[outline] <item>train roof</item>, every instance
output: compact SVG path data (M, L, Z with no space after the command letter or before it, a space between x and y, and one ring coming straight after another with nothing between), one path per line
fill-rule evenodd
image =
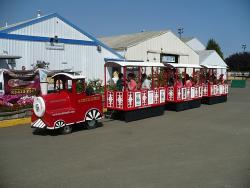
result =
M85 79L86 77L80 74L74 73L58 73L54 75L53 74L52 78L59 76L64 76L68 77L73 80L78 79Z
M210 69L227 69L228 67L227 66L223 66L211 65L201 65L202 67Z
M195 64L186 64L172 63L164 63L165 66L171 68L203 68L199 65Z
M105 66L120 67L164 67L164 65L162 63L158 62L152 62L136 61L107 61L105 64Z

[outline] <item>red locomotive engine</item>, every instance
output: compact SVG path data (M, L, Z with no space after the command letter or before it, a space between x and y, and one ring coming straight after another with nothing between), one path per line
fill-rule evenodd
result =
M85 80L84 76L67 73L58 73L52 77L54 80L54 92L46 95L42 95L35 98L33 105L33 111L31 121L31 127L41 129L59 129L65 134L72 132L72 125L78 123L85 122L88 129L95 128L97 124L97 121L103 117L102 102L102 96L99 94L93 94L86 92L85 84Z

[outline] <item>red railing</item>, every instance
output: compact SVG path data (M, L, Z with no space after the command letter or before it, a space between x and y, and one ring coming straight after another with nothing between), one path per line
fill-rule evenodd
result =
M203 95L205 97L217 96L226 95L228 94L228 84L215 84L217 85L211 84L207 84L203 86L203 91L205 90L207 92L203 92Z
M150 90L146 90L126 91L119 91L107 90L105 95L106 99L105 104L107 109L122 110L126 111L129 110L134 110L136 109L150 107L164 105L166 96L166 91L164 87L159 87L161 88L157 88Z
M195 86L193 87L166 87L167 94L166 101L167 102L180 102L189 100L193 100L197 99L202 98L203 91L203 87L201 86Z

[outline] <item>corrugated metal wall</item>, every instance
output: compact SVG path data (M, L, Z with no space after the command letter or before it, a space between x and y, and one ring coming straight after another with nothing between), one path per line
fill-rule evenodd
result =
M180 54L179 59L179 63L195 64L199 64L199 55L192 50L189 46L184 43L177 37L173 34L173 33L169 32L167 33L159 36L146 41L138 44L127 49L126 56L127 59L135 59L147 61L147 59L150 61L160 61L160 52L172 54ZM147 51L158 51L158 53L148 53L147 55Z
M98 52L96 46L86 46L80 45L64 44L64 50L52 50L46 48L46 43L44 42L21 41L5 39L0 39L0 51L7 51L9 54L22 56L22 58L17 61L17 69L21 69L23 65L28 69L33 69L32 64L36 65L37 61L41 61L50 62L49 69L53 70L66 69L71 68L75 71L82 71L89 79L96 78L103 78L103 74L104 58L117 58L117 56L112 53L104 48L103 47L101 52ZM66 64L63 63L66 62Z

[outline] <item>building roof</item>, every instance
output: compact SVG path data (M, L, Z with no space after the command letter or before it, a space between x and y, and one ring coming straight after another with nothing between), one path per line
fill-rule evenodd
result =
M166 33L170 31L171 30L165 30L161 31L150 31L137 33L120 35L117 36L103 37L98 38L104 43L112 48L116 50L124 50L129 47L133 46L137 44L145 41L156 37Z
M54 15L52 14L48 14L50 15L46 15L38 17L31 19L30 19L23 21L12 24L6 26L0 27L0 32L5 31L10 31L12 29L25 24L36 21L36 20L40 21L38 20L43 20L43 18L45 18L51 15Z
M200 65L209 66L226 67L227 67L226 63L224 61L218 54L215 50L204 50L200 51L197 51L198 55L199 55Z
M198 52L200 62L202 62L210 56L214 51L215 50L203 50L201 51L197 51L197 54Z
M6 27L1 27L0 30L0 34L4 35L5 34L10 35L10 37L14 37L9 34L9 33L16 30L32 25L49 19L52 18L56 17L63 21L64 22L69 25L73 28L78 31L92 40L97 44L95 45L99 45L108 50L114 54L118 57L122 59L123 59L123 57L112 49L106 45L90 34L81 29L77 26L72 23L58 14L56 13L52 13L54 14L50 14L31 19L13 24L10 25ZM18 38L18 35L15 35L15 38ZM22 35L21 38L26 37ZM7 37L9 36L5 36L3 37ZM36 36L32 36L33 38ZM35 37L38 38L40 37Z
M185 43L186 43L191 40L195 38L196 37L185 37L180 39Z

